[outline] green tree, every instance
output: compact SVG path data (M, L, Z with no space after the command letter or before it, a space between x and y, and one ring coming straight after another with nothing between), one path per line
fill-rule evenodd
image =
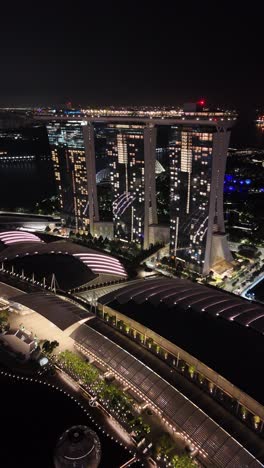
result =
M174 455L172 459L171 458L171 463L173 467L174 468L194 468L197 466L190 457L186 454L182 455Z
M143 427L143 431L147 434L149 434L151 432L151 428L149 424L143 424L142 429Z
M47 340L42 344L42 349L48 353L51 354L54 350L55 348L59 346L59 342L55 340L50 342L51 341Z
M51 342L50 347L51 351L49 352L53 352L55 349L55 348L59 347L59 342L56 340L55 340Z
M195 366L194 365L190 365L188 369L189 373L192 379L194 377L195 371Z
M73 376L91 389L103 403L106 402L110 408L122 419L126 420L130 411L131 413L132 405L132 401L124 392L113 384L110 384L103 379L96 368L77 355L67 350L59 354L58 359L59 363Z
M97 241L99 245L104 243L104 239L102 235L100 235L98 239L97 240Z
M160 437L157 443L156 444L155 450L157 456L161 456L168 455L169 452L174 449L174 444L170 436L167 432L164 432Z
M0 331L2 332L8 329L9 325L8 320L8 310L4 310L0 311Z
M87 238L88 241L92 241L93 239L93 237L91 233L89 232L88 231Z

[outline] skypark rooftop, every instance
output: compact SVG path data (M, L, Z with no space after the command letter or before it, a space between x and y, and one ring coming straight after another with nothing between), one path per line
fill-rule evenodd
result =
M236 120L237 114L233 111L223 110L219 109L215 110L204 109L185 111L180 108L118 108L89 108L85 109L72 110L68 109L43 109L34 111L33 114L35 119L48 120L54 119L69 120L105 121L143 121L141 122L152 120L156 123L163 124L168 120L172 123L180 123L185 120L198 121L200 120L210 122L231 121Z

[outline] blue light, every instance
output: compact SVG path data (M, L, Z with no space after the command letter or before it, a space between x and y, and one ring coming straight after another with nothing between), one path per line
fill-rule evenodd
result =
M81 114L81 111L77 110L73 111L75 110L65 110L64 113L65 114L77 115Z
M231 182L233 179L234 178L230 175L228 174L227 173L225 177L228 182Z
M233 192L234 188L233 186L229 186L228 188L231 192L232 190Z
M240 184L243 185L244 183L243 179L242 181L241 179Z
M245 182L248 186L249 185L251 184L251 179L246 179Z

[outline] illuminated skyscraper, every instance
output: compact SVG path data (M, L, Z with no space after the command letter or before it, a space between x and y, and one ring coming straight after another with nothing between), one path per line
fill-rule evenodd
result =
M225 231L223 212L223 190L225 166L232 122L224 113L215 113L213 118L209 113L188 112L185 121L172 127L170 146L170 207L171 211L170 222L170 251L172 258L182 261L202 274L208 274L212 266L233 260L228 248Z
M147 249L150 243L161 239L157 220L155 174L156 126L171 126L171 139L169 148L171 185L170 190L170 255L180 260L206 275L213 266L225 261L230 264L232 257L229 251L225 234L223 212L223 188L225 165L231 128L237 116L232 112L210 111L203 109L204 101L200 101L199 106L190 104L183 109L163 111L159 110L153 111L107 110L103 109L80 111L73 121L72 110L67 113L50 111L41 115L37 114L35 118L49 122L47 126L62 210L74 218L76 229L89 229L92 234L96 231L95 223L99 221L95 169L94 126L98 124L105 161L109 160L110 170L110 177L113 193L113 215L114 237L125 242L133 242Z
M66 219L67 223L77 230L93 231L93 222L98 220L98 213L96 189L93 132L93 126L88 123L84 123L79 121L61 120L60 121L54 120L47 123L47 128L51 151L61 210Z
M106 128L107 136L107 151L111 166L110 178L113 191L113 209L114 237L126 242L134 242L147 248L149 244L149 225L157 222L155 190L155 158L156 130L152 125L121 123L109 123Z

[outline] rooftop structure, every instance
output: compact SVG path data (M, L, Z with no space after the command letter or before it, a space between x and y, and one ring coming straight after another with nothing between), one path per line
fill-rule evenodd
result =
M30 242L34 243L35 242L39 243L43 242L39 237L32 233L23 231L3 231L5 232L0 232L0 243L2 243L6 246L19 243L26 243Z
M127 120L131 119L131 121L150 120L158 121L180 119L184 120L187 119L209 120L213 121L224 119L226 118L232 120L236 119L236 113L233 111L224 111L221 109L212 110L200 108L199 112L197 109L185 110L182 108L144 108L139 108L90 108L78 110L63 110L47 108L39 111L37 110L33 111L34 118L54 118L78 120L103 121L104 119L108 119L114 122L114 119L120 120Z
M47 322L45 333L49 330L48 339L54 339L52 335L60 328L60 337L57 338L59 342L63 342L67 339L67 346L71 347L74 343L81 352L87 353L111 372L122 380L123 384L130 387L139 397L149 404L153 411L158 413L169 426L183 435L198 449L200 458L205 466L214 466L218 468L229 467L227 468L244 467L258 468L263 465L241 444L218 424L181 392L140 360L105 336L92 328L94 321L99 320L89 314L89 322L85 316L86 324L82 323L81 317L83 309L59 297L53 296L55 303L49 296L46 303L41 294L24 295L12 299L24 301L27 295L33 309L44 316L40 320L38 314L32 314L31 325L38 334L43 328L43 321ZM244 432L245 446L250 448L250 444ZM140 281L145 285L152 280ZM77 311L68 310L68 306L73 307ZM67 319L67 323L63 323L62 316ZM42 328L38 331L36 325L38 324ZM54 323L54 327L50 326L50 322ZM68 341L72 339L72 344ZM73 319L75 315L75 323Z
M101 298L102 304L108 304L114 301L121 305L133 301L139 306L143 306L147 303L152 305L156 308L165 305L168 310L178 308L184 311L192 310L202 314L207 314L213 317L219 317L224 319L253 329L264 335L264 308L261 306L239 298L239 297L220 291L215 288L211 288L186 280L175 278L160 278L151 280L134 282L134 284L113 292Z
M55 325L61 330L65 330L69 327L77 322L87 319L92 316L85 308L78 307L69 301L61 299L62 298L50 293L38 293L24 294L13 297L11 301L21 304L43 316Z
M96 251L87 253L86 252L73 254L73 256L79 260L83 263L89 268L90 268L93 273L98 274L102 273L103 274L108 274L121 276L126 277L127 275L124 268L120 263L120 261L114 258L107 255L100 254Z
M258 363L262 356L264 325L264 307L224 292L182 279L160 278L135 281L119 290L113 291L99 298L99 303L115 311L119 312L129 319L136 322L189 353L260 402L264 403L258 371Z
M56 445L54 457L55 468L97 468L99 465L101 457L101 446L99 438L96 433L86 426L74 426L64 432Z
M28 359L37 346L33 336L22 330L18 328L18 330L0 335L0 341L10 349L10 351L16 354L23 355L24 359Z
M65 241L60 241L48 243L39 243L28 241L28 242L11 245L0 252L0 261L9 269L13 267L21 273L23 268L25 276L30 276L34 273L35 279L42 282L45 275L47 283L54 273L61 289L68 290L87 283L97 278L99 282L114 281L127 278L127 274L121 262L110 255L69 242Z
M8 231L16 229L24 230L28 232L33 231L45 231L47 226L56 227L61 227L62 222L60 217L31 214L25 213L3 212L0 211L0 226L4 231Z
M81 348L88 351L97 361L104 363L113 373L117 373L137 394L150 403L150 407L157 411L166 420L189 440L200 450L201 458L206 466L223 467L227 468L244 467L259 468L263 465L257 460L241 445L186 397L152 370L126 351L101 334L84 324L74 331L71 336Z

